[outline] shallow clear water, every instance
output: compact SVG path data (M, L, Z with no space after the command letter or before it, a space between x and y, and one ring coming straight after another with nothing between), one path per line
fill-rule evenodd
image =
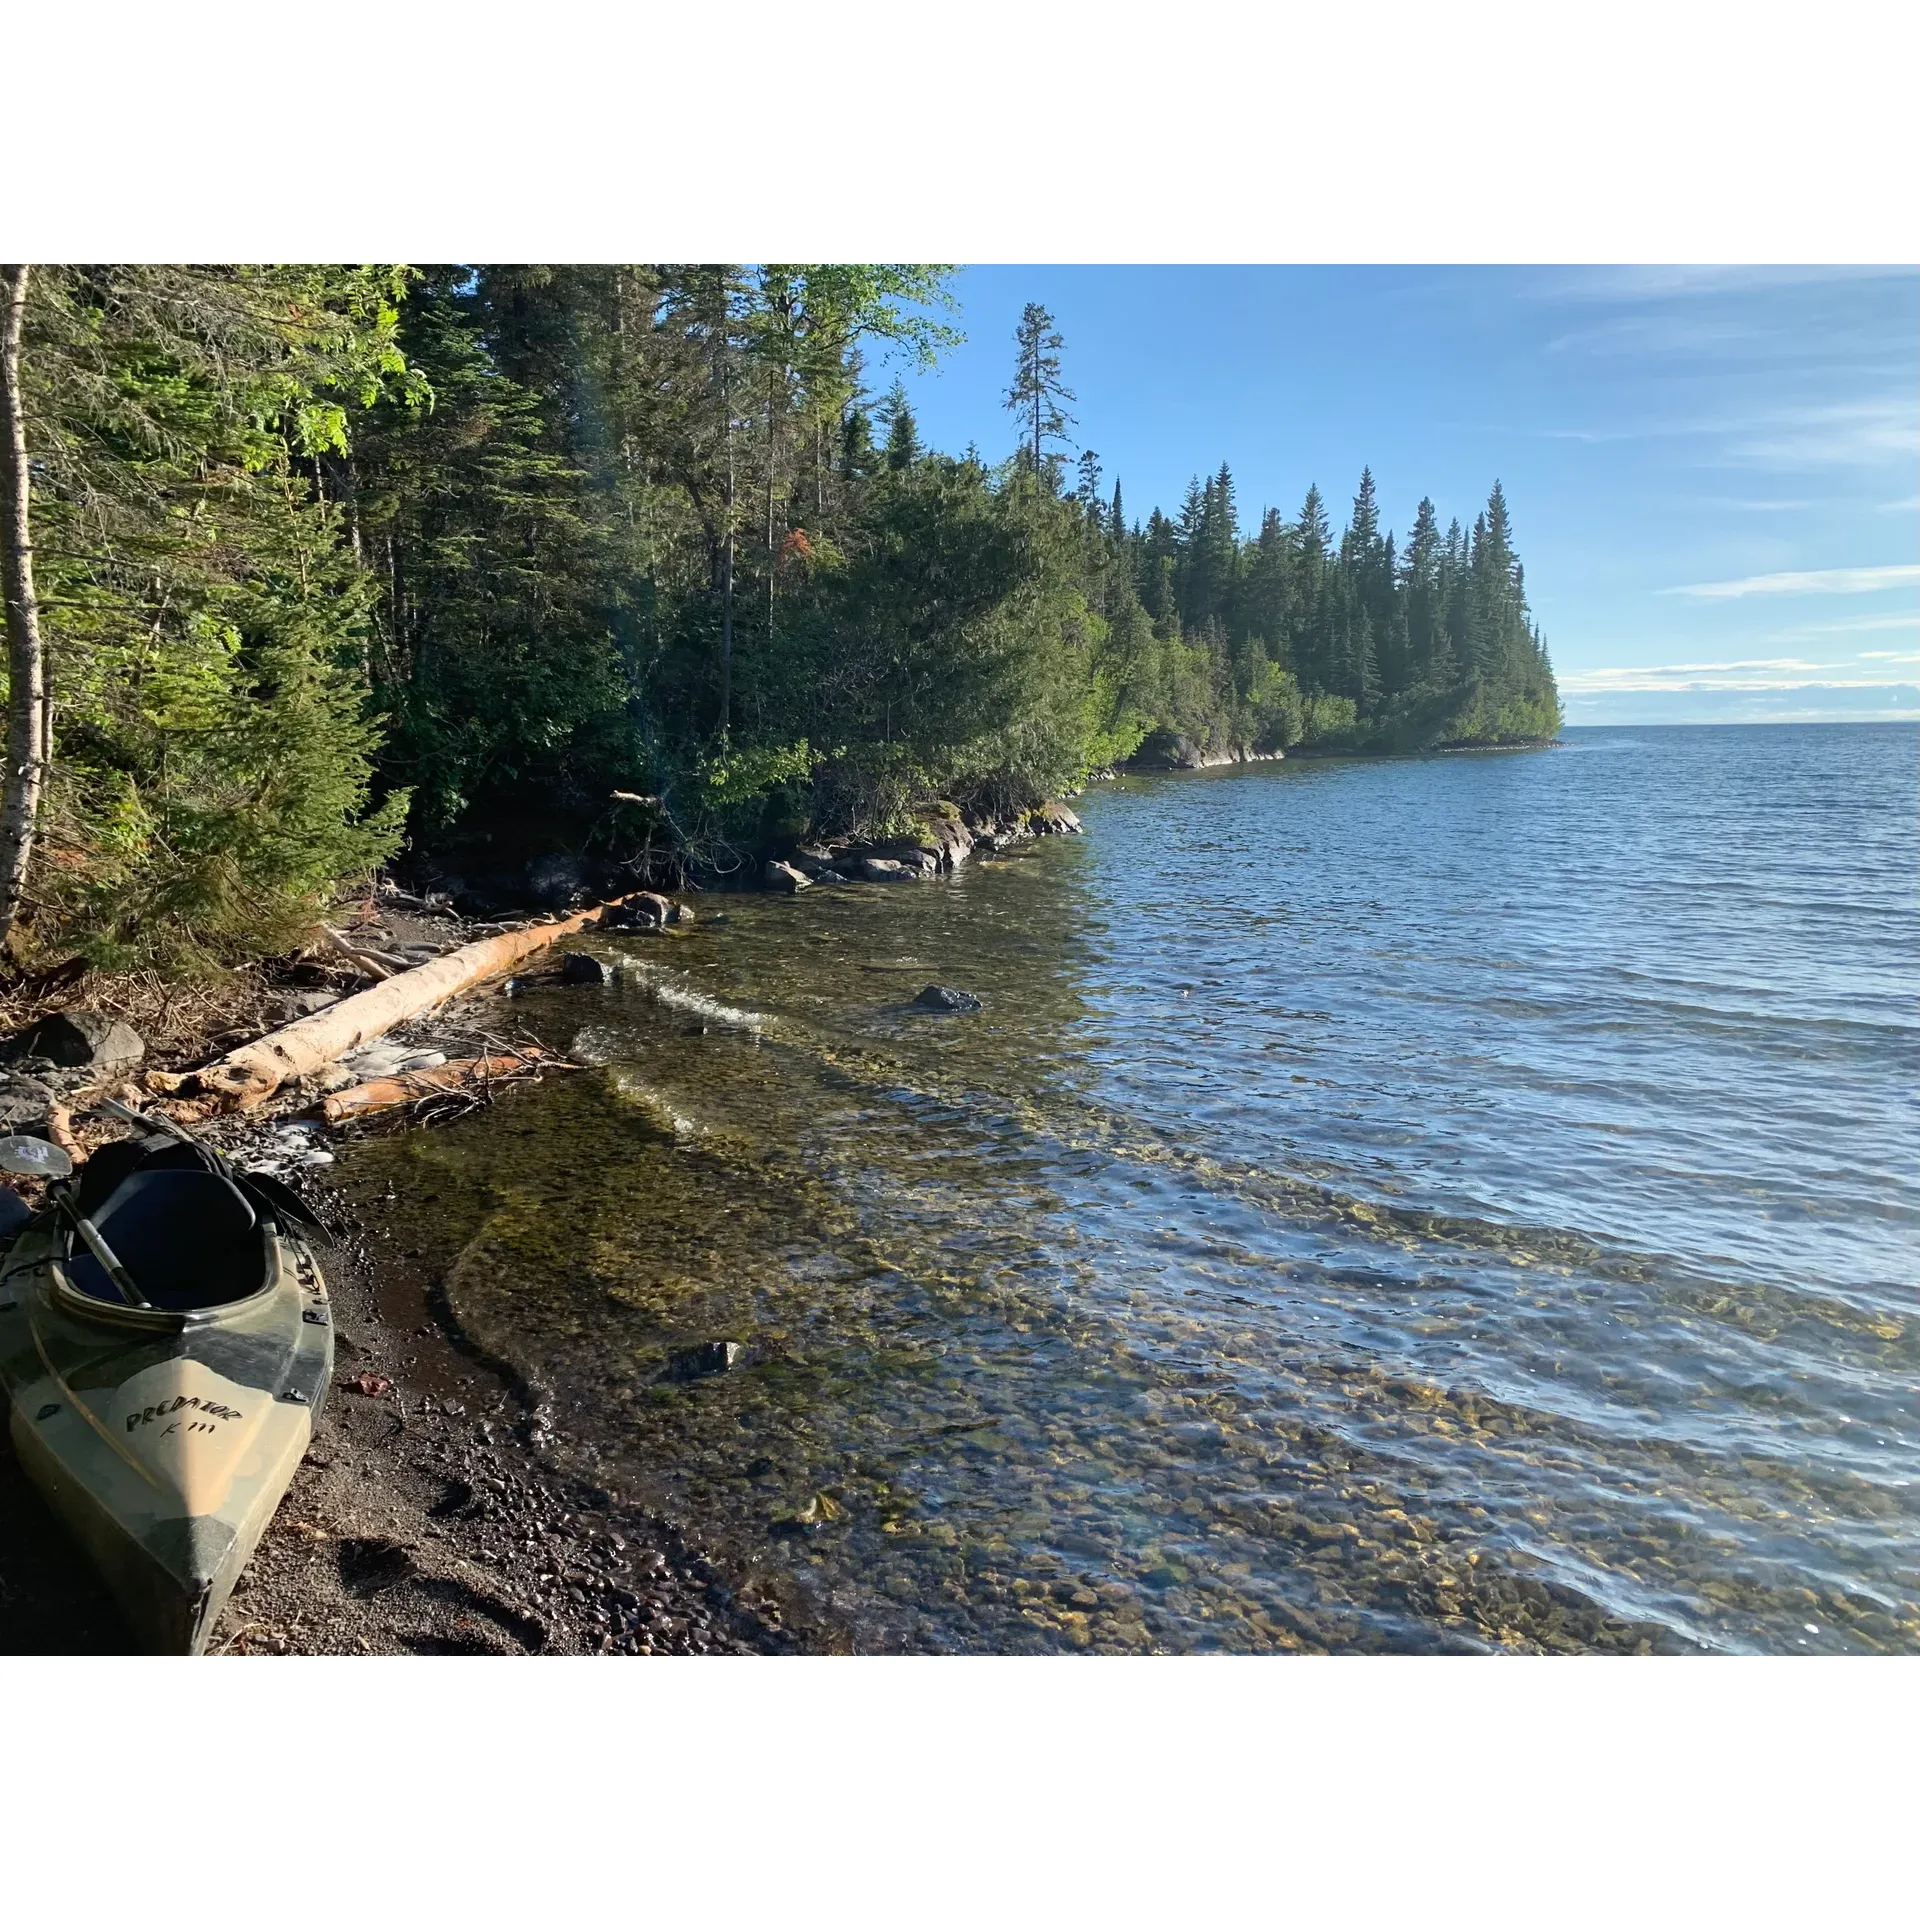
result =
M346 1177L400 1192L400 1232L439 1263L461 1324L549 1393L570 1461L671 1510L741 1582L778 1589L853 1648L1920 1648L1920 860L1914 727L1575 730L1555 751L1267 766L1121 781L1082 803L1088 832L923 885L716 898L688 937L596 945L631 962L612 991L551 990L514 1005L593 1063L459 1126L366 1144ZM745 1364L705 1379L672 1378L673 1349L720 1338L746 1342ZM981 1013L928 1016L904 1004L933 980L978 992Z

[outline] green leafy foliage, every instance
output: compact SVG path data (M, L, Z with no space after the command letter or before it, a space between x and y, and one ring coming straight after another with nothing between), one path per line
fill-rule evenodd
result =
M64 268L36 275L23 360L30 403L36 540L54 717L42 858L30 884L33 942L107 961L208 962L284 944L303 928L345 875L376 866L397 846L406 795L371 804L373 725L366 697L364 648L375 587L340 539L340 509L323 495L317 461L344 447L347 414L386 390L417 399L396 336L404 278L397 269Z

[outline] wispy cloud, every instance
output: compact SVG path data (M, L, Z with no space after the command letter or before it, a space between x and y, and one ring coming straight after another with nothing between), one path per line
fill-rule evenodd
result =
M1903 565L1782 572L1732 580L1685 585L1661 590L1666 594L1705 599L1731 599L1763 594L1856 594L1882 591L1920 582L1920 565Z
M1873 465L1895 458L1910 459L1920 452L1920 411L1910 390L1892 395L1820 406L1786 409L1729 430L1723 457L1731 463L1797 472L1844 466Z
M1749 689L1804 685L1808 677L1832 670L1817 664L1789 657L1730 661L1608 667L1558 675L1562 691L1587 694L1614 691L1647 691L1710 686Z
M1756 342L1766 337L1762 330L1741 322L1676 314L1657 314L1614 321L1569 332L1547 342L1543 350L1549 354L1583 352L1598 356L1639 355L1679 355L1724 351L1730 347Z
M1920 512L1920 493L1903 499L1880 503L1878 510L1884 512L1913 513Z
M1800 625L1787 630L1794 636L1914 629L1920 629L1920 614L1890 614L1865 616L1830 622Z
M1572 302L1633 303L1715 296L1767 287L1800 286L1863 279L1913 277L1912 265L1698 265L1670 264L1562 269L1544 273L1531 283L1536 297Z
M1823 681L1788 687L1744 689L1723 686L1608 690L1584 695L1570 694L1565 705L1572 724L1640 724L1878 721L1911 722L1920 718L1920 688L1907 681L1861 685Z
M1912 459L1920 450L1920 413L1910 381L1893 391L1824 405L1767 408L1748 414L1698 414L1640 420L1594 427L1579 426L1542 429L1543 437L1591 446L1684 439L1705 442L1694 464L1723 468L1749 468L1786 473L1819 473L1847 467L1874 467Z
M1673 691L1779 691L1815 686L1861 690L1897 684L1886 677L1890 668L1920 661L1920 654L1888 652L1856 655L1863 667L1813 662L1792 656L1610 667L1560 673L1559 686L1568 695Z

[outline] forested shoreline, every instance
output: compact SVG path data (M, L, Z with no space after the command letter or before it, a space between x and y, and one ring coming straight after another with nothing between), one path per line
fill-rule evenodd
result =
M935 795L1004 810L1035 805L1173 735L1203 751L1388 750L1540 740L1558 728L1558 700L1498 483L1468 529L1424 501L1403 547L1382 525L1369 472L1338 534L1316 487L1293 517L1268 507L1249 536L1227 467L1139 519L1074 432L1063 340L1033 306L1010 347L1005 457L926 448L901 385L878 386L887 354L931 360L954 341L944 270L913 267L138 267L4 268L9 767L0 849L6 931L16 963L204 965L284 948L343 882L401 853L450 852L482 836L722 873L811 832L883 831Z

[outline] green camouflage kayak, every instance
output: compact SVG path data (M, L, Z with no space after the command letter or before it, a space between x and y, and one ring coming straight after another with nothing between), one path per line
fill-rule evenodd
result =
M322 1275L302 1225L312 1217L280 1183L236 1176L215 1153L182 1137L161 1135L105 1147L19 1234L0 1266L0 1381L11 1401L10 1434L20 1462L109 1585L140 1644L152 1652L198 1653L296 1471L330 1380L334 1339Z

